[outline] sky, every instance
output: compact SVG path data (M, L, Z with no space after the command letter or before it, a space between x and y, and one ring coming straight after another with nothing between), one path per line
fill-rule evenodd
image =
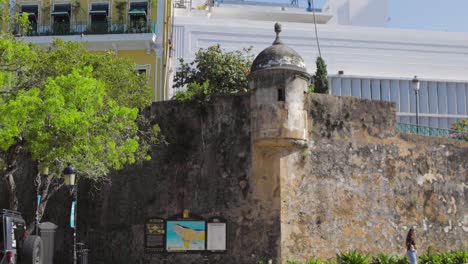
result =
M453 32L468 32L468 0L389 0L389 27L398 28L444 31Z
M387 0L389 4L388 9L388 26L392 28L399 28L425 30L457 32L468 32L468 0ZM245 0L247 1L276 3L289 3L293 0ZM315 5L320 9L326 0L314 0ZM299 7L307 7L307 0L298 0Z

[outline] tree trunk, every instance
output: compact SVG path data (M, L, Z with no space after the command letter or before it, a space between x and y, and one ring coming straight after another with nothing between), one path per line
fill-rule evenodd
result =
M9 205L9 209L14 211L18 211L18 200L16 192L16 184L14 178L14 172L18 169L14 168L16 169L7 172L4 179L6 186L8 197Z
M40 222L45 212L46 207L50 197L54 195L63 185L63 183L59 183L55 182L53 174L45 175L47 176L41 176L39 172L36 177L36 181L40 185L37 187L41 196L41 202L36 209L36 219L32 223L28 224L27 233L30 234L34 231L35 227L35 221Z
M3 172L3 178L7 191L8 198L9 204L9 209L12 210L17 211L19 202L18 201L15 178L14 177L16 172L18 168L18 157L24 144L24 141L20 141L9 148L6 154L6 166Z

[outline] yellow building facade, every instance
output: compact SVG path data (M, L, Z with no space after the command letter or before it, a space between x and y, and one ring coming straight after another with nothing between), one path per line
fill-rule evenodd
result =
M66 41L83 42L89 50L98 51L113 50L116 56L126 57L135 62L135 67L139 72L147 74L149 84L153 89L153 101L167 100L166 86L168 77L168 63L170 55L171 21L172 4L170 0L8 0L7 9L10 14L21 13L27 13L31 26L24 38L25 42L30 42L46 48L56 38L61 38ZM11 32L18 31L13 24L4 26Z

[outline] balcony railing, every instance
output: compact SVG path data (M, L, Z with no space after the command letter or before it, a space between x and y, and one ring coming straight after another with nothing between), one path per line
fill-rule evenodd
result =
M462 132L448 129L444 129L424 126L419 126L412 124L401 123L397 123L397 130L401 132L414 134L426 136L439 137L443 137L455 139L468 141L468 132Z
M27 31L27 36L47 36L70 35L78 35L83 34L87 35L106 34L123 34L146 33L155 33L155 29L156 23L150 22L133 21L128 23L93 22L91 23L53 23L50 25L40 25L42 24L33 25L31 29Z

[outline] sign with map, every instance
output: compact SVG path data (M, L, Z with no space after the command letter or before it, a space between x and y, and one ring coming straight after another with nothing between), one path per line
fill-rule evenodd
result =
M206 221L202 220L168 220L166 223L166 250L169 252L179 252L200 251L205 251L206 235Z

